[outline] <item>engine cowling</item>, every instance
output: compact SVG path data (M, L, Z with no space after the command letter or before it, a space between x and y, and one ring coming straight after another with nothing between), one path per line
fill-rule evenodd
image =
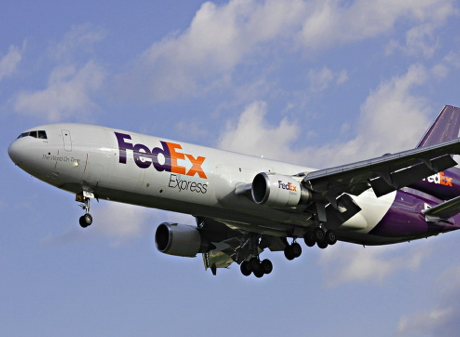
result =
M207 251L209 245L207 240L203 238L199 231L195 227L188 225L175 223L163 222L158 227L155 234L155 242L158 250L163 253L176 256L189 257L194 257L199 253L203 253Z
M253 180L252 185L251 192L254 203L270 207L277 207L279 208L294 207L300 204L306 204L312 197L311 192L304 188L298 180L291 176L263 172L256 175Z

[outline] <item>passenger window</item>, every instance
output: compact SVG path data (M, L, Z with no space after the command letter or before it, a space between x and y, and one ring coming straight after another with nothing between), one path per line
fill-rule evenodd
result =
M38 130L38 138L41 139L47 139L47 136L45 131L44 130L40 130L39 132Z
M32 137L37 138L37 131L32 131L28 134Z

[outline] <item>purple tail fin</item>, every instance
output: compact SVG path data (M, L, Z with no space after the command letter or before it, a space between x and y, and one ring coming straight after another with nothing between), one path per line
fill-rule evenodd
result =
M434 122L422 138L417 146L417 148L425 146L438 144L438 143L454 139L458 137L460 128L460 108L452 106L446 105L439 114Z

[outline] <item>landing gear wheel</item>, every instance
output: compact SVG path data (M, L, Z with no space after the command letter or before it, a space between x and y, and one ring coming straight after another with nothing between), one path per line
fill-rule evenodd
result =
M311 232L306 235L304 239L305 243L308 247L313 247L315 245L316 241L314 236L314 232Z
M328 230L326 233L326 241L329 245L333 245L337 242L337 238L335 232L332 230Z
M316 227L313 232L314 234L315 241L318 243L324 241L325 239L325 233L322 228Z
M241 273L245 276L249 276L252 272L249 267L249 262L247 261L245 261L241 263L240 267Z
M323 242L318 242L317 244L319 248L324 249L328 247L328 243L325 241L321 241Z
M254 257L250 259L248 263L249 263L249 268L254 274L261 269L260 260L255 257Z
M291 245L287 245L284 250L284 254L285 256L288 260L292 260L295 259L295 255L292 249L292 247Z
M258 278L261 278L264 274L263 270L260 268L259 270L255 271L253 271L254 275Z
M273 265L271 261L267 259L266 259L261 262L261 268L264 274L270 274L273 270Z
M291 244L290 248L295 258L297 258L301 255L302 251L301 245L296 242L295 242Z
M91 225L93 221L92 216L88 213L87 213L79 218L79 223L82 228L85 228Z

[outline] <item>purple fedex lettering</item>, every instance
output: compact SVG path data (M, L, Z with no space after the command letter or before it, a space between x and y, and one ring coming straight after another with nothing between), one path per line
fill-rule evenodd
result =
M166 143L166 142L161 141L160 143L161 143L163 148L157 148L157 147L152 150L152 161L154 166L157 171L166 171L171 172L171 157L169 148ZM164 164L160 164L158 160L158 155L161 154L164 156L165 160Z
M151 150L145 144L136 144L134 145L127 141L132 139L130 135L121 133L115 132L119 148L119 164L127 164L127 151L129 150L133 151L133 158L135 163L139 168L146 169L153 165L157 171L164 171L192 176L198 175L201 178L206 179L207 177L201 166L206 158L201 156L195 156L181 152L182 146L179 144L160 141L162 147L156 147ZM192 167L187 171L185 167L178 164L178 160L188 160ZM159 160L159 155L162 155L164 160Z
M131 136L124 134L115 132L115 134L117 138L119 149L119 163L126 164L127 162L126 150L133 150L133 145L125 142L125 138L131 140Z
M129 135L115 132L117 139L119 147L119 163L123 164L127 164L127 157L126 150L133 150L133 157L135 162L138 167L144 169L149 167L153 163L154 167L159 171L171 171L171 161L169 148L165 142L161 141L163 148L154 148L151 152L148 147L142 144L137 144L133 146L131 143L128 143L124 140L131 140L131 136ZM158 154L162 154L164 157L164 164L161 164L158 159ZM151 160L143 160L140 158L149 159Z

